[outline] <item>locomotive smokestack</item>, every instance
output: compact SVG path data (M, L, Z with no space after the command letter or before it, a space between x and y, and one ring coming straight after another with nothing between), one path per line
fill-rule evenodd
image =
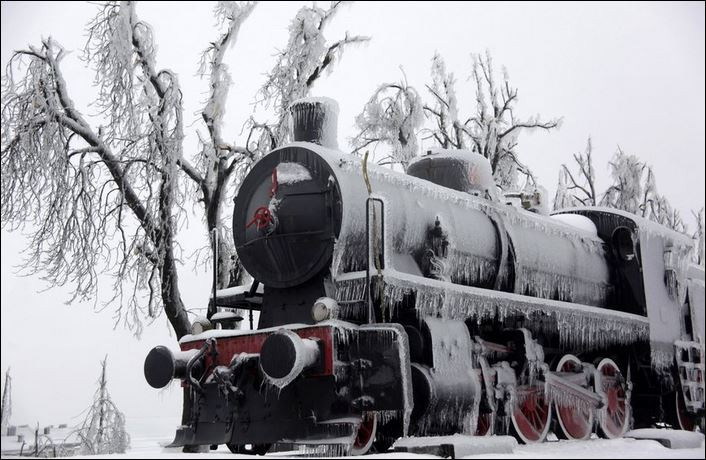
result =
M300 99L291 104L289 109L292 119L294 141L307 142L315 143L325 147L334 149L338 148L337 139L337 128L338 106L337 102L333 99L322 97L315 98L306 98Z

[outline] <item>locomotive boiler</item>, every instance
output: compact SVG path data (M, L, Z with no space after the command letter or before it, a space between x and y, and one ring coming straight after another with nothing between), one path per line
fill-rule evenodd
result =
M373 448L384 451L398 437L461 433L481 436L509 432L523 442L543 442L549 430L566 439L587 439L594 431L608 438L621 436L630 427L665 422L689 430L704 420L704 269L688 264L692 243L687 237L628 213L606 208L574 208L546 216L544 195L520 195L520 206L512 206L494 184L488 160L471 151L434 150L410 163L405 173L371 165L336 149L336 103L323 97L299 101L291 107L295 141L271 152L255 164L239 188L233 213L233 234L239 258L254 281L249 289L219 291L206 319L195 323L195 333L181 338L179 353L157 346L145 360L145 376L151 385L159 388L178 378L184 387L184 414L173 445L194 446L226 444L235 452L265 453L273 444L303 444L328 453L364 453ZM233 329L233 308L260 311L257 330Z

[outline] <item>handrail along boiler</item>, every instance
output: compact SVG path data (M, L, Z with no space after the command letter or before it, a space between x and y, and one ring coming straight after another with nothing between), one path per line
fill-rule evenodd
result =
M480 435L509 433L526 443L543 441L551 429L561 438L586 439L594 432L609 438L622 436L631 424L644 427L662 421L688 430L704 423L704 269L690 264L691 239L627 212L598 207L570 208L549 216L542 212L543 196L519 196L522 206L512 206L498 193L486 158L469 151L436 150L411 162L405 174L368 164L336 148L337 105L327 98L308 98L291 106L295 141L268 154L255 164L239 188L233 214L233 232L239 258L254 281L250 289L220 291L208 318L194 323L194 333L181 338L179 352L156 346L145 360L145 377L157 389L181 378L185 396L183 419L173 445L189 446L226 444L235 452L263 453L275 443L327 446L329 453L363 453L374 447L384 451L397 437L461 433ZM234 307L259 311L258 330L235 329Z

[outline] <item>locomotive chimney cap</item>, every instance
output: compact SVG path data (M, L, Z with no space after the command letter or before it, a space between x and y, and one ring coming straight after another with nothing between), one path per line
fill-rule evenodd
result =
M289 111L292 119L293 137L293 141L310 142L315 143L328 148L337 149L337 121L339 109L338 104L335 100L325 97L308 97L296 100L289 107Z

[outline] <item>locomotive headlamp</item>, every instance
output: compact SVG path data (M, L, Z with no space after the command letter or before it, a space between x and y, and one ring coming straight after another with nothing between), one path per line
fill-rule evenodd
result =
M195 335L201 334L202 332L213 329L213 325L210 320L204 317L197 317L192 324L192 328L191 333Z
M328 297L321 297L315 301L312 310L312 318L317 322L323 321L332 318L334 312L338 306L336 300Z

